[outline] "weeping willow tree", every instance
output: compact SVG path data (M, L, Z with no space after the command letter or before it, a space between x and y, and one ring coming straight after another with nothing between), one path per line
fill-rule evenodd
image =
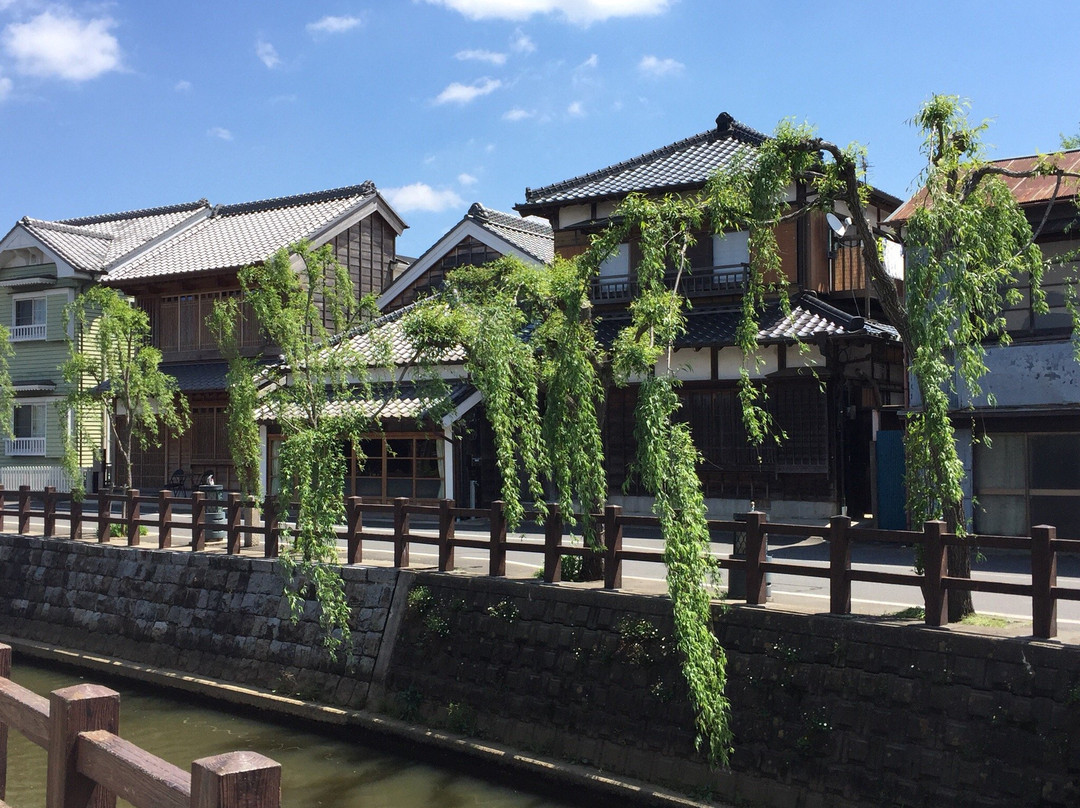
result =
M378 428L377 414L370 409L371 391L368 370L378 357L359 349L354 341L343 337L375 314L373 297L357 298L347 269L338 262L329 244L314 250L305 241L278 251L267 262L246 267L238 273L243 297L218 301L209 321L229 362L229 401L227 412L231 451L240 479L250 493L258 495L259 419L275 422L281 428L279 512L296 503L296 517L284 532L280 557L286 576L285 591L295 620L302 612L308 595L319 603L324 642L332 653L349 645L349 608L339 572L336 527L344 521L344 486L350 445L358 452L362 435ZM268 343L279 351L281 360L271 365L258 365L239 349L239 330L244 316L241 299L256 319L246 327L260 327Z

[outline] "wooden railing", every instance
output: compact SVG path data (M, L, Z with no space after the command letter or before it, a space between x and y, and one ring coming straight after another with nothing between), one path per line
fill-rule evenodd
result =
M45 808L115 808L118 795L137 808L223 808L242 805L251 808L278 808L280 802L281 765L257 752L235 752L194 760L189 774L116 735L119 719L119 693L98 685L82 684L53 691L47 699L10 681L11 647L0 643L0 801L6 798L8 730L10 726L47 751Z
M710 535L745 536L745 557L714 557L717 566L745 577L748 604L764 604L767 572L829 579L831 614L851 614L851 583L864 582L916 587L922 591L927 625L940 626L947 622L949 593L967 591L1017 595L1031 599L1034 636L1044 638L1057 636L1057 602L1080 600L1080 588L1057 585L1057 556L1061 553L1080 553L1080 539L1058 539L1054 526L1034 526L1030 537L983 535L956 536L940 521L925 522L922 530L881 530L851 526L850 517L834 516L827 525L803 525L767 522L764 512L745 513L745 520L709 520ZM394 567L409 567L409 551L412 544L436 547L440 572L454 570L457 548L479 549L488 553L488 575L505 577L507 552L541 554L544 581L560 582L563 556L602 557L606 589L622 588L622 563L629 561L663 564L662 550L623 547L624 533L629 527L660 531L657 517L626 515L615 504L592 516L600 526L600 543L595 548L572 543L564 530L565 517L557 504L548 503L546 517L532 510L524 518L536 524L538 539L525 535L509 540L503 502L495 501L490 509L458 508L452 500L442 500L436 505L417 505L402 497L390 503L366 503L359 497L345 498L346 522L337 537L345 543L345 563L362 564L365 539L392 543ZM19 533L28 533L31 517L43 518L45 536L56 536L56 522L68 521L68 537L81 540L84 523L95 523L98 542L108 542L111 524L121 524L127 545L140 545L139 526L157 527L159 549L172 548L172 532L176 527L191 528L191 551L205 550L207 530L224 531L226 553L240 553L242 539L262 535L264 557L277 558L281 532L289 523L276 515L274 500L262 502L266 519L262 526L242 524L242 511L258 504L232 492L223 503L224 522L207 520L207 506L219 506L196 491L191 498L175 498L166 490L151 498L137 492L98 496L98 515L84 514L83 505L49 488L42 495L43 507L33 510L30 488L22 486L18 493L17 517ZM949 545L1028 552L1032 562L1029 584L949 576L945 559ZM853 568L850 547L859 541L922 546L923 573ZM821 537L829 542L829 561L783 562L765 560L768 535L800 538ZM460 519L488 519L486 538L457 537L455 527ZM178 521L172 515L176 504L191 505L191 521ZM142 503L157 503L157 515L150 518L140 517ZM389 527L365 527L364 516L380 517ZM0 487L0 533L5 529L5 493ZM412 529L412 516L422 517L435 528ZM110 515L110 502L124 502L124 516ZM70 501L68 514L57 509L58 501Z

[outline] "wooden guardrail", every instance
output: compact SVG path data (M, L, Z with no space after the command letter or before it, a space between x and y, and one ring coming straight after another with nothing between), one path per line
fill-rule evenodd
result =
M1017 595L1031 599L1034 636L1044 638L1057 636L1057 603L1061 600L1080 601L1080 588L1057 585L1057 556L1062 553L1080 553L1080 539L1058 539L1054 526L1034 526L1030 537L983 535L959 536L946 530L945 522L929 521L919 530L883 530L853 527L848 516L835 516L825 525L800 525L768 522L765 513L749 512L743 520L709 520L710 533L745 536L746 557L714 557L717 566L745 577L747 604L765 604L766 574L775 573L829 579L831 614L851 613L851 585L855 581L917 587L922 591L927 625L940 626L947 622L949 593L971 591ZM548 503L546 516L527 511L526 519L537 523L542 541L525 536L509 541L503 502L495 501L489 509L460 508L451 499L432 504L416 504L403 497L388 503L368 503L357 497L346 497L344 529L337 534L345 544L345 563L362 564L365 539L392 543L394 566L409 567L409 549L413 544L437 547L439 571L454 570L457 548L479 549L488 553L488 575L505 576L507 552L542 554L543 578L547 583L561 581L564 556L602 557L605 588L621 588L623 561L663 564L662 551L623 547L624 532L635 527L659 531L659 520L653 516L626 515L615 504L592 516L601 527L601 544L592 548L570 543L564 529L566 519L581 516L561 514L558 504ZM98 542L109 542L111 525L120 524L128 546L140 544L139 526L157 527L159 549L171 549L173 528L191 528L193 552L205 550L208 529L224 532L226 553L239 553L242 539L263 536L263 556L277 558L280 534L289 521L277 517L277 500L243 501L238 493L229 493L224 501L209 501L200 491L187 498L174 498L167 489L150 498L133 489L121 495L97 495L97 514L84 513L83 505L52 489L33 495L42 499L41 509L31 508L32 493L25 485L18 491L17 512L19 533L28 533L31 517L43 518L45 536L56 536L56 522L68 521L68 537L82 539L84 523L94 523ZM1031 582L1018 583L949 576L945 560L948 546L1008 549L1026 552L1031 558ZM897 543L922 547L923 573L852 568L851 546L859 542ZM822 537L829 542L829 562L779 562L765 559L768 536ZM455 525L461 519L487 519L488 535L483 539L456 536ZM266 518L262 526L242 524L241 511L261 505ZM191 506L191 522L174 519L175 505ZM390 529L365 527L364 515L379 517ZM142 518L140 504L156 503L156 516ZM421 517L435 529L413 530L412 516ZM224 520L210 521L206 513L213 506L224 510ZM0 531L4 530L5 492L0 486ZM114 517L110 512L112 502L123 502L123 515ZM67 514L56 508L59 501L71 502Z
M0 801L6 798L8 730L10 726L47 751L45 808L115 808L118 795L138 808L224 808L243 805L247 808L280 808L281 765L257 752L235 752L194 760L189 774L116 735L119 719L119 694L108 688L91 684L82 684L53 691L47 699L10 681L11 647L0 643Z

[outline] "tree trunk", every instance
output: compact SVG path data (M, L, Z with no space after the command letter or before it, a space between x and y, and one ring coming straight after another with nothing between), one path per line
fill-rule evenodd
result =
M972 567L971 561L972 551L965 537L963 545L947 547L947 568L949 577L970 579ZM963 617L974 614L972 595L970 590L963 591L951 590L948 596L948 622L959 622ZM963 524L963 504L954 504L947 509L946 516L949 531L955 533L958 525Z

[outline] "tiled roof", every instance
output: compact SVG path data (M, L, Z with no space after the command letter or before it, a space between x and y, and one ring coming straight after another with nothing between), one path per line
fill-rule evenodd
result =
M396 387L373 385L371 389L372 397L330 402L324 413L332 417L358 413L369 417L378 416L380 420L401 419L421 419L443 403L442 399L428 395L413 385L405 383ZM450 400L452 404L459 404L475 389L463 382L451 385ZM264 404L255 410L255 419L260 422L273 421L277 417L270 406Z
M228 369L228 362L197 362L195 363L171 364L161 365L161 371L176 378L180 392L186 393L212 391L222 391L226 389L226 376Z
M214 207L211 215L144 254L110 272L107 280L111 282L240 267L267 259L279 249L306 238L311 238L373 198L377 193L374 184L369 181L363 184L325 191L240 204Z
M104 271L127 257L134 251L187 220L210 209L206 199L178 205L56 221L49 221L25 217L18 222L34 236L78 270L97 272Z
M474 221L481 226L544 264L550 263L554 258L554 240L552 228L546 220L535 217L523 217L488 208L477 202L471 206L465 217Z
M758 146L766 139L765 135L736 121L727 113L721 113L713 129L600 170L536 189L526 188L526 202L514 207L523 213L538 211L550 206L621 196L633 191L662 191L703 185L718 169L732 165L736 159L744 159L754 154Z
M895 329L888 325L848 314L827 304L812 294L805 293L793 299L791 317L785 319L777 302L768 303L760 318L759 342L767 343L809 341L819 337L861 336L890 341L899 339ZM675 348L689 348L736 345L736 331L742 316L741 307L697 307L686 313L687 330L676 339ZM597 325L597 336L604 345L611 345L619 331L630 322L629 314L618 314L613 316L604 315Z
M1057 182L1055 177L1047 176L1037 177L1001 177L1021 205L1048 202L1054 195ZM1033 171L1041 158L1037 156L1026 156L991 161L991 165L1018 172ZM889 218L889 222L900 223L910 218L915 209L921 206L925 197L925 189L920 189L916 194L893 213ZM1064 151L1057 163L1064 170L1070 172L1080 172L1080 150ZM1080 188L1075 180L1064 180L1057 190L1057 199L1062 202L1070 202L1077 196Z
M415 363L416 348L404 333L403 320L406 314L414 309L415 304L402 308L383 316L356 330L346 337L354 350L374 367L399 366ZM465 358L464 347L456 346L433 360L445 364L464 362Z

